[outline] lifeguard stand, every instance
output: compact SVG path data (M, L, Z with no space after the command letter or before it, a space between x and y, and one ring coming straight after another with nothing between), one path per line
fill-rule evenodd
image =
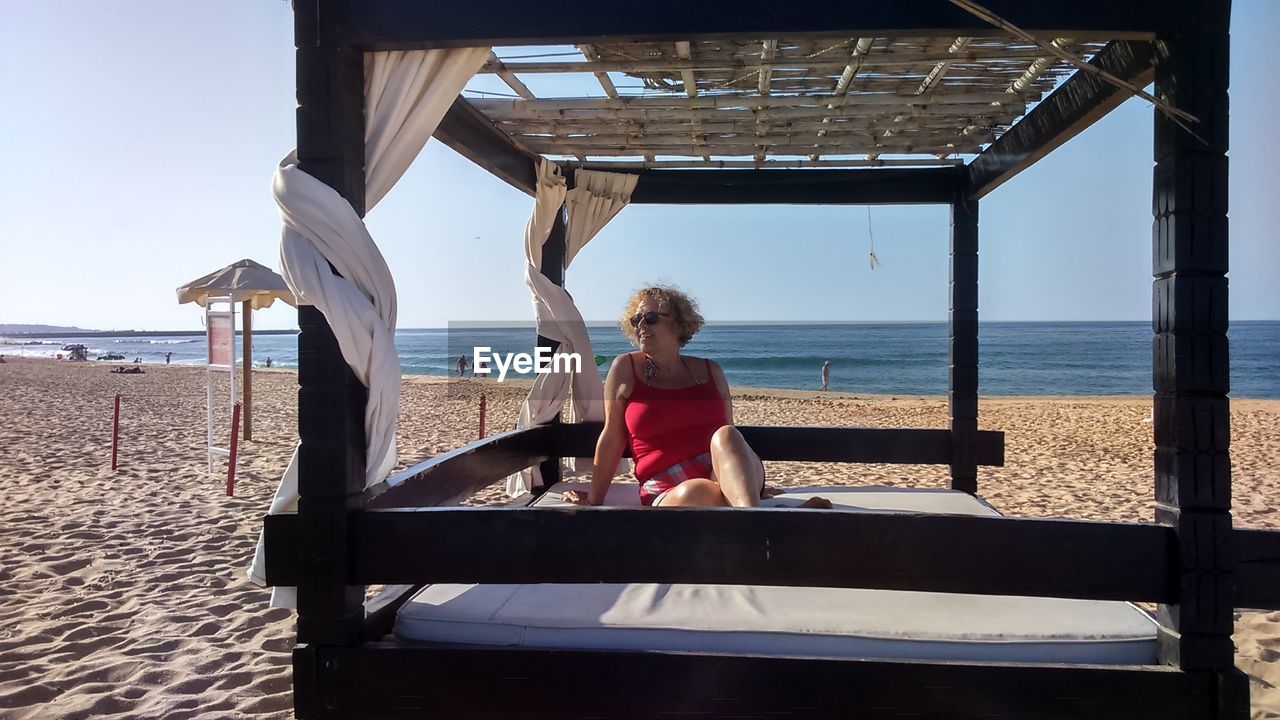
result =
M207 300L205 320L207 347L207 429L208 473L214 473L214 456L230 457L230 448L215 445L215 374L225 372L228 378L229 408L233 408L237 401L235 373L236 361L235 342L236 304L231 296L209 296ZM215 309L223 305L227 309Z

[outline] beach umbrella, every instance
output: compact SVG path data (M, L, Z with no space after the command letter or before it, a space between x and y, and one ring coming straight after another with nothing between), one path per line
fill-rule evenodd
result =
M262 309L271 306L277 298L296 307L296 300L282 277L267 267L248 259L241 260L181 286L177 290L179 304L194 302L202 307L206 306L208 296L231 297L233 302L245 302L253 309Z
M248 259L243 259L176 288L179 304L194 302L203 307L207 306L208 297L230 297L233 302L243 303L242 321L243 331L243 438L251 441L251 401L252 397L251 378L252 357L251 346L251 311L269 307L278 299L296 307L296 299L281 276L265 266Z

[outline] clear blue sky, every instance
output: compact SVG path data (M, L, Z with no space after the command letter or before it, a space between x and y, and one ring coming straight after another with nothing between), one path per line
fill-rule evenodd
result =
M273 168L294 145L294 65L290 5L282 0L241 0L226 3L5 0L0 3L0 174L0 323L45 323L105 329L198 329L202 318L194 305L177 306L173 288L244 256L278 268L279 218L268 188ZM692 293L712 320L946 320L948 211L931 205L872 208L879 269L870 270L865 207L790 207L636 206L628 208L585 249L568 272L567 284L588 319L613 319L629 290L651 281L674 282ZM980 308L984 320L1142 320L1150 317L1152 109L1132 99L1099 123L992 194L982 204ZM533 201L433 141L397 187L367 219L399 285L400 327L441 326L453 320L531 320L529 294L522 281L522 233ZM1280 251L1274 211L1280 147L1273 130L1280 111L1280 79L1268 69L1272 38L1280 28L1280 2L1236 0L1233 19L1231 318L1280 319ZM256 327L287 328L296 323L292 309L275 308L256 314Z

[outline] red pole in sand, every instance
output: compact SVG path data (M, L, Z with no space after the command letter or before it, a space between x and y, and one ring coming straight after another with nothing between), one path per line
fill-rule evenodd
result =
M486 404L486 399L483 393L480 399L479 414L479 439L483 439L485 436L485 426Z
M228 470L226 485L226 495L229 497L233 496L238 448L238 441L241 407L241 403L236 403L233 408Z
M121 395L117 393L114 398L113 427L111 455L111 468L114 472L117 468L118 452L119 422Z

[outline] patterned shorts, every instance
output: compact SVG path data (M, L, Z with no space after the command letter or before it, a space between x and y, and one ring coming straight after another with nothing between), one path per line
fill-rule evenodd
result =
M643 505L650 506L659 498L668 491L676 487L683 482L692 478L711 478L711 454L707 452L678 463L644 481L640 488L640 498Z

